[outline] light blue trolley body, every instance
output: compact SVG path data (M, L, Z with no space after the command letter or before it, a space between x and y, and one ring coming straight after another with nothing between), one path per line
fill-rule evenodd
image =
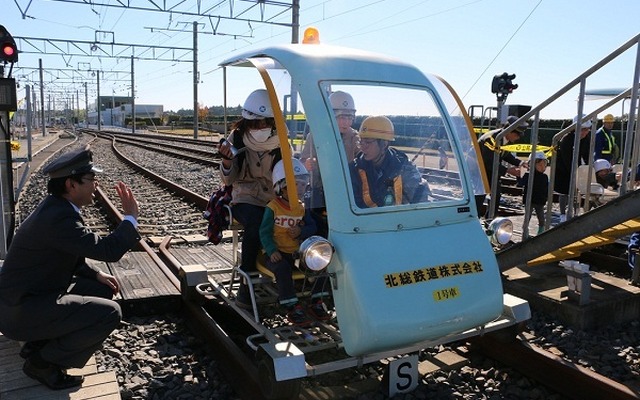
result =
M287 45L266 48L238 55L221 63L222 67L255 66L267 73L266 86L271 93L274 110L282 110L287 121L295 153L300 152L303 144L298 141L307 134L292 124L291 114L304 115L307 129L313 134L313 151L322 179L330 242L335 252L328 266L342 346L348 354L362 361L372 356L384 357L395 352L413 351L426 345L475 335L488 330L509 326L529 317L528 305L516 312L507 310L516 305L504 295L494 252L477 214L474 198L474 189L482 186L470 124L456 96L441 78L423 73L405 62L357 50L321 45ZM385 115L394 122L396 139L391 145L407 154L422 174L431 194L428 199L400 205L370 208L356 205L349 163L353 160L347 155L329 97L337 89L353 95L358 116ZM447 154L448 168L439 179L435 172L442 149ZM279 362L274 361L277 380L299 377L293 368L277 373ZM307 366L306 375L318 373ZM271 357L281 357L274 349Z

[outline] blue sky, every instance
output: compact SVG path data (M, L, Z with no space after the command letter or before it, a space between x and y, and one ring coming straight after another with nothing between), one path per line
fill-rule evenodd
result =
M473 105L494 106L497 99L490 91L491 77L502 72L516 73L519 87L508 99L508 103L537 105L577 76L639 33L640 1L630 0L448 0L301 0L300 15L301 34L307 26L317 26L323 43L372 51L402 59L429 73L437 74L447 80L462 98L466 107ZM15 36L91 41L98 31L113 32L116 43L192 47L191 24L194 20L183 16L42 0L33 0L27 12L28 18L22 19L18 6L25 8L29 0L1 0L0 22ZM263 24L252 24L252 32L246 23L222 21L217 32L238 34L237 38L219 35L199 35L199 103L208 106L222 105L222 72L216 65L239 51L292 42L290 28ZM191 109L193 105L191 63L140 61L135 66L138 104L163 104L166 110ZM628 88L632 82L637 48L633 48L612 64L602 69L587 81L587 89ZM58 55L21 54L18 66L36 68L41 57L45 68L77 68L80 63L91 63L92 69L129 71L130 62L76 57L66 61ZM248 93L261 85L257 73L236 74L229 70L229 105L241 104ZM543 114L542 118L572 118L577 112L577 91L573 91ZM127 82L101 82L101 94L128 95ZM144 27L169 27L173 29L187 29L187 34L170 31L154 32ZM602 101L588 101L586 111L601 105ZM220 4L227 13L229 2L210 0L211 4ZM290 12L277 18L279 22L290 22ZM622 112L620 104L610 110L617 116ZM102 0L114 5L116 0Z

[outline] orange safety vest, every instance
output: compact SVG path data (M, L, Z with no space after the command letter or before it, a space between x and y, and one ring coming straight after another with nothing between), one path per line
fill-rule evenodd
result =
M365 171L363 169L358 170L362 183L362 192L363 200L367 206L371 208L379 206L372 200L370 193L367 176ZM401 174L393 178L394 194L394 202L396 206L402 204L402 179Z

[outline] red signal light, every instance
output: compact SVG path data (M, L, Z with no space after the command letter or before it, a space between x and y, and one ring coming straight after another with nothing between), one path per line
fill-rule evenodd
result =
M18 61L18 50L15 41L11 35L4 26L0 25L0 63L4 64L9 63L14 63Z
M13 56L15 53L15 48L10 44L3 44L2 47L2 53L7 57L13 57Z

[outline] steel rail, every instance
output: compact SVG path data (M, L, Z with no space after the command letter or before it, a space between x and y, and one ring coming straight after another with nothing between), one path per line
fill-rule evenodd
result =
M635 400L640 399L640 394L627 386L612 380L588 369L567 361L558 356L543 350L522 340L499 340L490 334L473 338L468 341L471 345L471 350L480 352L489 357L514 368L525 375L558 392L572 399L579 400Z
M241 350L224 332L212 317L209 311L202 306L182 299L182 308L187 324L193 332L201 336L208 345L208 351L214 354L218 362L226 367L221 369L236 392L244 399L253 399L260 400L264 399L259 386L257 367L252 359L245 354ZM163 261L160 257L142 238L138 244L139 248L148 254L159 268L179 291L182 285L179 278L179 267L175 263ZM123 220L123 216L104 191L98 187L96 196L110 218L120 222ZM128 164L136 164L117 150L114 142L111 147L118 157ZM177 185L172 185L173 189Z
M114 139L119 143L126 144L175 157L185 159L191 162L218 167L220 157L214 152L204 150L190 149L185 149L184 146L162 144L165 148L158 148L159 143L153 145L152 142L144 139L139 139L117 136L102 132L97 134L102 138Z

